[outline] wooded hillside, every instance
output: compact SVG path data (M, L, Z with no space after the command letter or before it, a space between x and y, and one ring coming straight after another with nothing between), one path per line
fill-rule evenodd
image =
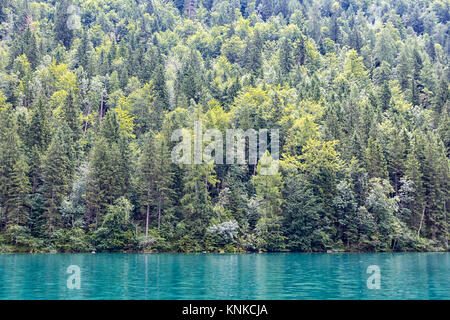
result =
M450 1L290 0L78 0L46 1L0 0L0 251L53 252L148 250L187 252L208 251L403 251L448 250L449 230L449 203L450 108L449 99ZM202 121L204 129L280 129L280 170L274 175L261 175L262 165L174 164L171 160L173 130L181 128L193 129L194 121Z

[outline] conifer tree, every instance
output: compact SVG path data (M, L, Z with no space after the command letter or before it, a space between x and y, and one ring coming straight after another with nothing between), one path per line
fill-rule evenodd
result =
M388 175L387 170L387 165L385 157L383 153L383 150L378 140L374 140L371 136L368 141L368 145L365 151L365 157L366 167L368 172L371 177L376 177L386 179Z
M62 226L62 218L59 210L63 200L69 193L72 181L73 171L73 163L71 160L73 157L73 148L69 128L62 127L53 137L52 141L43 159L42 170L45 205L45 214L48 232L51 232Z
M0 91L0 206L1 210L0 215L0 228L2 227L2 223L22 225L26 225L28 221L29 211L29 195L30 189L28 175L28 167L25 161L20 139L17 133L17 125L16 116L10 104L7 104L4 97Z
M51 131L48 111L46 107L43 99L40 99L32 112L30 123L28 124L26 136L24 143L28 154L28 163L30 167L30 174L32 186L32 193L36 192L41 181L41 160L51 141Z
M10 183L11 183L7 205L4 207L9 207L10 211L8 214L8 224L12 224L25 226L29 223L30 203L29 195L31 190L28 175L28 166L25 161L23 154L19 154L17 159L14 165Z
M145 213L145 234L147 238L150 221L151 210L155 207L156 211L158 229L160 229L161 221L161 216L163 208L170 198L170 187L172 176L170 162L170 156L162 135L155 135L151 132L144 136L144 142L143 149L138 162L138 192L140 196L140 203Z
M67 48L69 48L71 44L74 35L72 30L68 28L67 23L69 18L69 14L68 10L70 5L72 5L72 0L63 0L57 4L56 9L56 13L54 17L55 21L54 22L54 27L55 37L57 41L61 41L63 45Z
M93 223L97 226L101 223L103 216L109 205L113 204L115 200L122 196L128 196L130 191L130 178L131 170L130 163L131 157L128 139L121 131L117 119L117 114L113 111L109 111L100 128L100 135L95 143L93 150L91 151L87 187L85 198L87 205L87 212L86 219L89 223Z
M287 75L290 71L292 67L293 63L292 48L291 41L285 38L281 41L281 46L279 54L279 63L282 75Z

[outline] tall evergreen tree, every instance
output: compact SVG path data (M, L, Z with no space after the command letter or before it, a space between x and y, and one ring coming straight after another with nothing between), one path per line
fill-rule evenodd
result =
M86 218L89 223L93 223L97 227L101 221L109 205L113 204L115 200L122 196L128 196L130 191L131 157L128 139L121 131L117 119L117 114L113 111L109 111L100 128L100 135L95 143L93 150L91 151L87 187L85 198L87 205L87 213Z
M60 207L64 198L68 195L72 181L74 163L70 160L73 158L73 145L69 129L62 127L53 137L52 141L43 159L42 172L44 192L45 214L48 232L52 232L58 228L62 228L62 219L60 211Z
M29 211L29 195L30 189L28 175L28 167L24 159L24 155L19 136L17 133L17 125L16 116L11 106L5 102L5 99L0 91L0 209L0 228L6 224L26 225L28 221Z
M376 177L384 179L387 178L388 173L387 172L387 165L383 150L378 140L374 140L371 136L368 141L368 145L365 151L365 157L366 167L368 172L371 177Z

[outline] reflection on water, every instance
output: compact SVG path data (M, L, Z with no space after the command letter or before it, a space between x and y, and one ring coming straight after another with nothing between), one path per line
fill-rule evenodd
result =
M10 254L0 255L0 299L450 299L450 253L310 254L287 254L226 254L222 255L204 254L44 254L40 255ZM379 265L381 272L381 290L368 290L366 283L368 276L366 268L371 265ZM81 290L67 289L67 280L70 275L65 272L70 265L78 265L81 270Z

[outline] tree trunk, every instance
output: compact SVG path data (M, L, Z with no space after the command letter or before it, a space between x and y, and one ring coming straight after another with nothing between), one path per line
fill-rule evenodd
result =
M146 219L146 226L145 235L147 239L148 237L149 224L150 206L150 187L148 190L147 198L147 202Z
M103 96L102 94L100 104L100 109L99 120L101 123L103 116Z
M88 108L86 119L85 124L84 131L84 135L86 135L88 123L89 115L91 111L91 109L92 103L89 103Z
M147 204L146 220L146 225L145 234L146 238L148 238L149 222L149 220L150 206L151 205Z
M447 213L446 202L444 199L444 211L445 215L446 225L447 226L445 234L446 235L445 237L446 247L447 251L449 249L448 238L448 222Z
M158 207L158 230L160 229L161 213L161 194L159 194Z
M417 235L418 237L420 236L420 232L422 227L424 216L426 207L427 206L423 205L423 209L421 217L418 231Z

